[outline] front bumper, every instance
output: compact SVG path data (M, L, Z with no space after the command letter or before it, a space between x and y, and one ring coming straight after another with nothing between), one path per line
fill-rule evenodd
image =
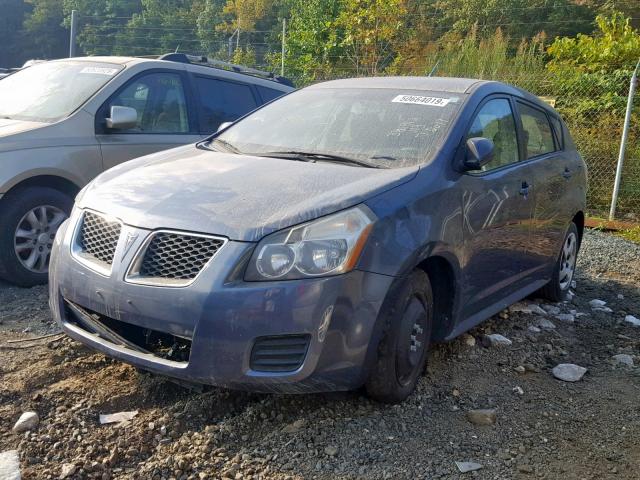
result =
M102 275L79 262L71 255L72 225L76 219L72 217L57 235L50 267L50 302L53 315L69 336L103 353L146 370L188 381L256 391L296 393L354 389L364 384L370 362L374 360L378 337L376 323L380 309L393 277L359 271L333 277L275 282L245 282L234 272L240 259L250 254L255 244L229 241L189 286L176 288L131 284L122 279L138 245L116 254L110 275ZM166 333L190 341L190 353L187 361L174 361L119 344L80 326L70 316L69 304L137 328ZM302 335L309 339L306 354L300 366L292 371L260 371L252 368L251 352L258 339L283 335ZM143 242L150 231L125 226L137 238L136 242Z

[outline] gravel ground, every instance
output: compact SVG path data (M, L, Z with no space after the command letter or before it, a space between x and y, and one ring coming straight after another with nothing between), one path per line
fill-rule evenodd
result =
M36 347L22 348L32 343L6 343L56 331L47 311L45 287L23 290L0 285L0 368L0 451L19 450L23 479L134 479L285 478L518 479L640 479L640 368L615 363L613 355L626 354L640 363L640 329L624 321L626 315L640 316L640 246L603 233L588 232L580 258L575 297L570 302L550 305L533 298L519 305L539 313L506 310L454 342L435 346L417 392L400 406L374 404L358 392L324 395L283 396L250 394L211 388L200 392L188 390L92 352L71 340L42 339ZM584 377L574 384L555 379L550 371L559 363L573 363L588 369ZM40 419L38 427L20 435L10 429L24 411L36 411ZM98 414L137 410L134 420L118 425L99 425ZM497 419L494 425L480 426L468 421L469 410L492 409ZM501 333L513 342L507 346L481 346L485 334ZM460 473L455 461L478 463L480 470ZM602 299L612 311L592 310L590 300Z

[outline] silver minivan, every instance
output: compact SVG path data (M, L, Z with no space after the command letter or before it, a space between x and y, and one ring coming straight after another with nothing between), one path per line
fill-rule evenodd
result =
M293 85L287 79L251 69L183 54L169 54L156 58L108 57L85 57L38 63L0 80L0 277L22 287L46 282L50 252L57 228L68 216L75 196L90 180L103 171L130 159L200 140L261 105L293 90Z

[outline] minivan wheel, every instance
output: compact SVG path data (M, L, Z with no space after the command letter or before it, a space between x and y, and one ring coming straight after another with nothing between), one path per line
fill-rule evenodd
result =
M579 237L576 225L572 222L569 226L564 238L561 249L555 264L551 279L548 284L543 287L540 292L541 296L551 301L556 302L564 300L573 280L579 247Z
M59 227L68 216L74 201L68 196L57 190L45 187L26 187L9 193L0 200L0 278L20 286L27 287L47 282L49 258L55 235Z
M405 281L393 299L389 312L384 312L387 330L379 346L377 359L365 385L368 395L379 401L387 403L395 403L403 401L414 391L419 378L424 369L431 339L433 311L432 289L427 274L417 269Z

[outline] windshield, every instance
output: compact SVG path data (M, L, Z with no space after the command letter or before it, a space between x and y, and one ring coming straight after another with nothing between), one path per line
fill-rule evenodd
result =
M119 65L108 63L70 61L60 62L55 61L36 64L3 78L0 84L0 118L45 122L53 122L67 116L77 109L89 98L115 76L123 67Z
M345 89L311 88L297 91L274 102L259 110L232 126L213 141L213 147L220 146L229 150L247 154L264 155L291 152L299 152L339 156L367 162L382 167L402 167L424 163L437 146L438 141L447 129L462 102L459 95L441 92L412 91L388 89Z

